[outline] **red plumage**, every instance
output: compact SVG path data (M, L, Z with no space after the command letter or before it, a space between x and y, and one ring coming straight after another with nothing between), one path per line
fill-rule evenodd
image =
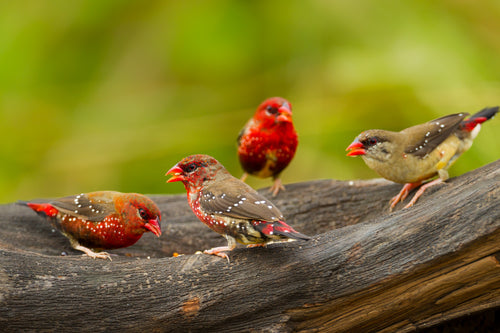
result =
M61 198L47 203L35 203L29 202L23 203L41 215L46 217L52 222L53 226L69 239L72 247L85 253L89 256L94 258L111 259L107 252L95 252L90 249L99 251L127 247L136 243L142 236L144 232L150 231L159 237L161 233L160 223L161 215L159 208L152 200L141 194L129 193L122 193L110 191L98 191Z
M223 251L230 251L235 248L237 242L251 247L264 245L271 242L298 239L307 240L311 238L296 231L286 223L282 213L269 201L245 183L234 177L214 158L206 155L192 155L183 159L168 171L166 175L174 175L167 182L181 181L185 185L189 205L198 218L211 229L224 236L228 240L228 245L224 247L219 247L204 251L205 253L217 255L224 258L229 258Z
M285 99L278 97L274 97L266 100L258 107L256 112L241 131L237 139L238 145L238 155L241 166L245 172L241 180L245 180L248 174L262 178L273 177L274 181L271 191L275 197L280 189L284 189L279 177L281 172L285 169L294 157L298 143L298 138L292 120L292 111L291 104Z

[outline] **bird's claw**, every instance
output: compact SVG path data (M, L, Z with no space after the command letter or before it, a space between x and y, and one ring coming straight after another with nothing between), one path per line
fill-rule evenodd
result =
M279 192L281 190L285 191L285 188L283 184L282 183L280 178L276 178L274 182L269 191L271 193L274 198Z
M249 248L262 247L266 247L266 244L249 244L245 247Z
M405 209L413 206L416 202L420 196L422 196L426 189L427 189L430 187L443 183L443 180L440 178L438 178L434 180L427 183L420 187L411 200L404 208Z
M204 252L203 250L203 253L211 255L220 256L218 257L225 258L228 262L229 264L230 262L229 256L226 253L222 252L213 253L208 251L209 250L205 250Z
M408 183L404 185L400 192L389 201L390 205L390 212L393 212L392 211L399 202L403 202L407 197L410 191L417 187L421 184L421 182L418 182L414 183ZM412 200L409 204L404 207L405 208L411 207L414 203L413 198Z
M86 255L94 259L98 258L101 259L108 259L112 261L110 254L106 252L95 252L88 248L79 244L73 240L72 244L73 248L80 251L84 252L84 255Z
M227 254L227 253L221 251L228 251L232 250L228 247L216 247L218 248L213 248L209 250L204 250L203 253L206 254L219 256L219 257L227 259L228 263L230 263L230 260L228 255Z
M87 253L83 255L86 255L94 259L98 258L101 259L110 259L108 260L112 261L111 255L109 253L105 252L92 252L92 254Z

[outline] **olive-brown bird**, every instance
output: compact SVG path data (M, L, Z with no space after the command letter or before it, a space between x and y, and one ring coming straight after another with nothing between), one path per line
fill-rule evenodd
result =
M111 191L100 191L65 197L47 203L19 202L29 207L39 214L48 218L56 229L68 238L73 248L83 252L92 258L111 259L109 254L105 252L93 252L97 251L127 247L133 245L142 237L143 233L149 231L159 237L161 233L160 225L161 215L159 208L152 200L143 195L134 193L123 193Z
M243 182L249 174L262 178L273 177L274 181L270 191L274 197L277 195L280 189L284 190L280 177L281 172L285 169L294 157L298 143L298 138L292 120L292 108L290 103L286 100L280 97L274 97L266 100L258 107L253 117L249 120L241 131L237 139L238 147L238 155L241 166L245 172L242 177Z
M404 208L412 207L427 188L441 183L449 178L448 169L456 160L459 156L470 148L474 139L479 132L483 122L493 117L499 110L498 106L484 109L465 120L467 113L452 114L396 132L375 129L362 132L347 148L349 156L361 155L366 164L383 177L394 182L405 184L399 194L390 200L391 211L399 201L403 202L411 190L421 185L424 181L433 178L437 174L438 178L421 186L412 199Z
M216 255L229 260L228 255L223 251L232 251L236 246L236 241L249 247L262 246L268 243L276 241L286 241L296 239L307 240L311 238L296 231L286 223L282 213L269 201L248 185L233 176L215 159L207 155L193 155L182 159L166 173L173 176L167 182L181 181L184 185L187 192L187 197L189 205L198 218L211 229L227 239L228 245L204 251L204 253Z

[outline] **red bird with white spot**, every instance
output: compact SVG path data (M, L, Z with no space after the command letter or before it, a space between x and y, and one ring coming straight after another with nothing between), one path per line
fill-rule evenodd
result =
M296 231L284 222L283 214L269 201L245 183L234 177L215 159L207 155L192 155L183 159L166 173L173 176L167 182L181 181L184 185L187 192L188 203L198 218L212 230L224 236L228 242L228 246L212 248L203 253L216 255L228 259L228 255L223 251L232 251L236 246L236 241L249 247L262 246L268 243L277 241L300 240L307 240L311 238Z
M481 127L482 123L492 118L498 111L500 107L490 107L482 110L467 119L468 113L452 114L421 124L407 128L399 132L395 132L383 130L368 130L361 133L347 148L349 156L361 156L367 165L385 178L398 183L406 183L398 195L391 199L390 204L391 211L399 201L403 201L411 190L419 186L425 181L438 175L438 178L423 185L417 192L405 208L411 207L424 192L427 188L441 183L449 178L448 170L458 157L470 148Z
M160 225L161 215L159 208L152 200L141 194L116 192L112 191L98 191L65 197L46 203L21 202L29 207L39 214L46 217L52 222L53 226L69 239L73 248L83 252L92 258L111 259L109 254L105 252L93 252L104 250L122 248L133 245L142 237L143 233L149 231L159 237L161 233Z
M256 112L253 117L249 120L240 133L237 140L238 144L238 155L241 166L245 172L242 178L243 182L249 174L262 178L273 177L274 181L273 185L270 190L275 197L278 194L279 190L284 188L279 177L281 173L288 165L294 157L298 143L298 138L292 120L292 111L291 104L285 99L278 97L274 97L266 100L258 107Z

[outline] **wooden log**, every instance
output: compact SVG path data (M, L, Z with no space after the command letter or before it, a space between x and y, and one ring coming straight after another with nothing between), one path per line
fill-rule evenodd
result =
M391 331L410 332L487 310L496 311L500 306L500 211L499 206L500 160L428 190L414 207L388 212L388 201L402 186L381 180L367 181L346 181L322 180L287 185L287 190L273 200L284 213L288 223L301 232L315 236L312 240L268 245L268 248L236 249L230 254L231 262L212 256L192 253L211 247L225 244L225 240L198 221L187 205L185 195L152 196L162 210L164 235L159 239L148 233L134 246L114 251L113 261L89 259L70 249L68 241L28 208L14 204L0 205L0 326L3 331L37 330L60 331L158 331L162 332L213 331L219 332L250 331L255 332L324 331L347 332ZM178 257L171 257L173 252L185 253Z

